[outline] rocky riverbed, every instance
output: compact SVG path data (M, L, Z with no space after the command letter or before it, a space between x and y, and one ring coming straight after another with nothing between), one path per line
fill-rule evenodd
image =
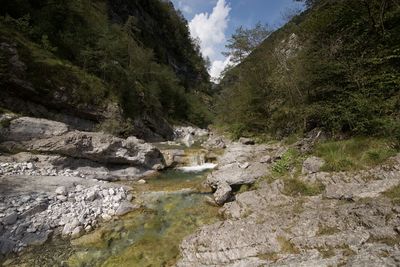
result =
M146 181L141 178L155 176L159 170L167 167L203 164L207 159L207 150L191 152L184 148L207 139L208 131L189 127L175 127L175 137L177 142L167 144L167 148L173 148L175 144L181 149L166 149L163 153L156 147L133 137L123 139L102 133L76 131L63 123L41 119L11 115L1 117L2 125L0 132L0 147L3 152L0 157L0 260L11 253L24 253L26 248L33 251L62 239L73 240L89 233L130 212L143 208L143 203L135 199L132 186L146 186ZM181 187L191 192L191 183ZM44 258L40 265L49 263ZM116 181L124 181L123 185ZM164 185L159 190L165 190ZM34 260L34 265L39 263ZM173 187L179 188L178 184Z
M164 167L164 158L160 151L153 146L133 137L123 139L102 133L78 131L63 123L42 119L11 115L1 116L0 139L1 155L0 155L0 249L2 257L13 252L21 252L24 248L32 246L41 246L51 238L76 238L95 229L100 223L109 221L115 217L121 216L139 207L132 204L131 186L107 182L130 179L137 182L140 178L153 174Z
M1 253L5 255L11 252L20 252L24 248L32 245L37 246L43 245L50 237L76 238L96 228L100 222L110 221L114 216L121 216L139 207L129 203L133 198L129 187L120 185L107 183L89 179L85 180L79 177L69 176L4 176L0 178L0 245Z
M259 144L248 138L242 138L237 142L231 142L222 137L191 127L175 128L175 141L151 145L135 138L122 139L101 133L91 133L76 131L62 124L40 119L11 117L7 128L1 130L0 147L7 152L0 156L0 250L3 255L16 251L22 257L9 259L8 264L49 266L61 264L72 266L90 265L119 266L123 263L189 266L400 266L400 203L388 197L388 192L400 186L400 155L391 158L383 164L369 169L349 172L321 172L324 160L313 156L304 156L301 170L286 176L272 175L273 170L285 156L288 150L293 149L308 154L320 136L320 132L302 140L289 148L279 143ZM71 240L72 244L64 244L53 251L49 250L39 257L35 253L59 240ZM216 162L216 169L208 173L190 173L201 169ZM163 172L160 177L157 172L166 167L178 170ZM32 254L24 254L25 248L31 248ZM49 255L53 252L59 256L50 260ZM217 209L224 220L218 220ZM178 251L178 238L183 240Z
M303 174L296 178L276 177L271 180L264 180L262 176L268 176L274 161L279 160L282 150L279 146L255 145L245 145L239 142L228 147L220 162L219 167L208 176L207 183L215 189L214 197L217 203L221 205L220 213L225 217L224 221L203 227L194 234L186 238L181 245L181 258L177 265L182 267L209 266L400 266L400 205L386 196L386 192L400 185L400 155L390 159L383 165L367 170L349 172L329 173L320 172L320 168L323 163L320 159L310 157L303 165ZM250 191L234 193L235 186L243 184L255 184ZM314 190L310 196L293 193L299 188Z

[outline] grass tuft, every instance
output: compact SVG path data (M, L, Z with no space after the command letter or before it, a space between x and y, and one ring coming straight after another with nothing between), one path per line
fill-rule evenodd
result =
M282 236L278 236L277 239L278 243L280 244L281 250L282 253L293 254L299 254L299 249L288 240L284 237Z
M399 185L397 186L396 186L383 193L386 197L390 198L393 204L395 204L400 205L400 185Z
M358 170L381 164L390 157L394 156L398 152L390 146L390 142L384 139L364 138L354 138L349 140L339 141L330 141L319 144L316 148L316 155L324 159L326 163L321 170L326 171L343 171Z

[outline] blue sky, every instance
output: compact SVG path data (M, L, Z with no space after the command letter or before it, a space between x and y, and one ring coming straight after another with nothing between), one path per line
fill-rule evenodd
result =
M181 10L188 21L192 36L199 38L201 42L201 46L203 55L209 57L212 63L212 67L210 72L212 77L217 78L219 74L229 61L221 53L225 48L226 42L238 26L252 27L258 22L266 23L275 28L281 26L283 22L282 15L287 9L300 9L302 5L291 0L172 0L176 8Z

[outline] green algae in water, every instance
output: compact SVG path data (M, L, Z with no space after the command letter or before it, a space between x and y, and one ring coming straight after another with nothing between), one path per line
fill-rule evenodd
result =
M99 231L97 242L95 238L88 242L81 242L77 248L78 252L71 256L68 261L69 266L171 266L176 263L179 252L179 246L183 238L192 233L202 225L213 223L218 220L218 209L205 203L206 193L165 192L187 188L188 184L197 184L203 180L205 173L199 174L192 174L170 171L149 182L146 189L163 188L164 192L156 192L142 193L151 195L152 202L146 207L151 207L127 215L121 220L108 224L96 231L93 235Z
M198 172L184 172L176 170L168 170L159 175L152 178L148 179L146 184L142 185L132 184L136 191L140 191L144 192L153 191L176 191L184 189L192 189L196 190L200 192L204 192L205 188L202 187L202 183L208 171Z

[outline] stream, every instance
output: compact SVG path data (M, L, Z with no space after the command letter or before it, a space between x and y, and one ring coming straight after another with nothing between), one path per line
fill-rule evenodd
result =
M133 203L142 205L140 209L130 213L121 218L105 223L101 227L90 233L72 241L54 240L40 247L33 248L10 263L9 266L105 266L174 266L179 256L179 246L182 240L203 225L213 223L219 220L218 209L206 203L206 197L212 193L202 185L208 173L215 165L206 162L191 149L190 155L195 158L189 165L176 169L167 170L154 177L148 179L146 184L140 184L132 182L125 182L133 187L134 198Z

